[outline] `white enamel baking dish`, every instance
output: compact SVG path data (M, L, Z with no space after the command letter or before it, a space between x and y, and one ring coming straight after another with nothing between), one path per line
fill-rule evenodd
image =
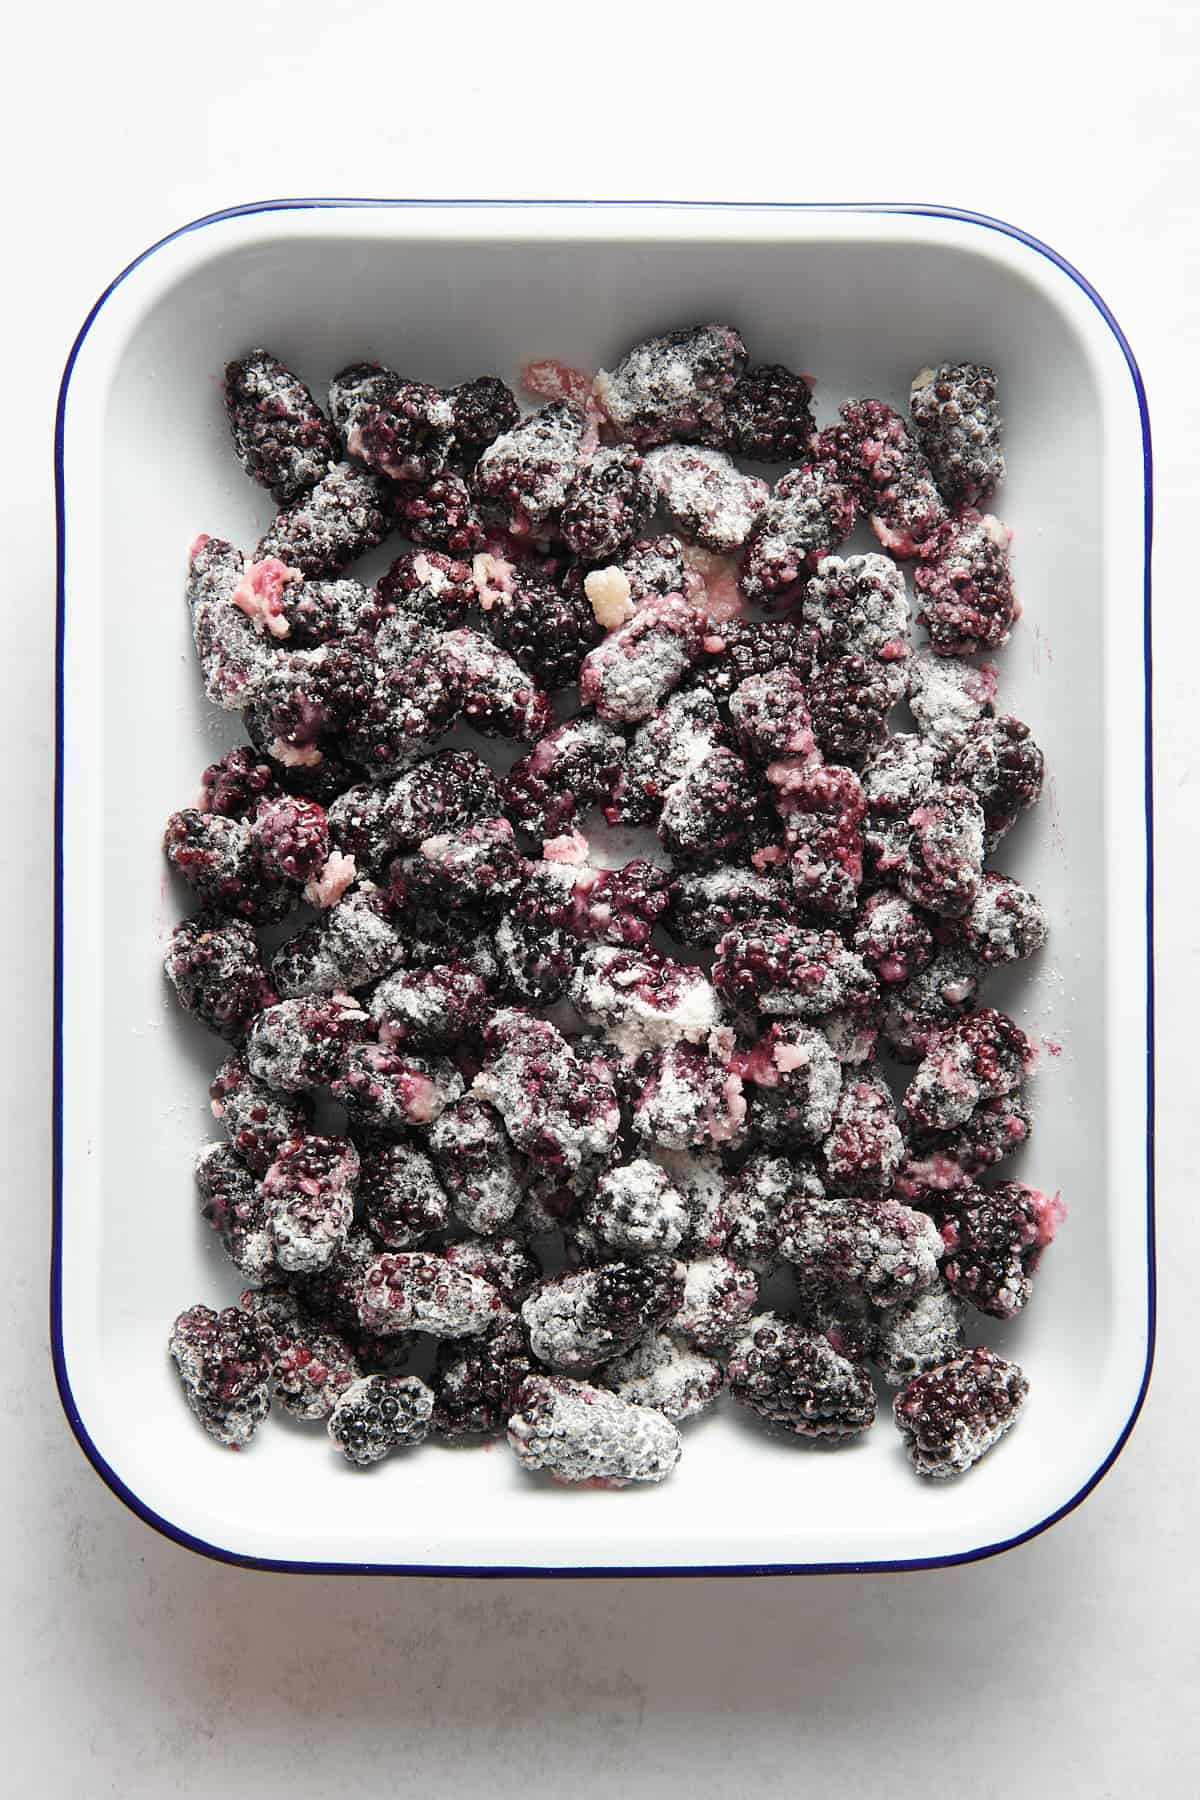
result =
M177 231L122 272L86 319L63 379L58 436L60 668L53 1343L62 1401L82 1447L102 1477L145 1520L181 1543L229 1561L288 1570L468 1573L813 1571L950 1564L1012 1546L1078 1505L1124 1444L1145 1392L1153 1332L1148 581L1150 462L1144 395L1128 344L1090 284L1047 247L996 221L929 208L297 201L233 209ZM168 1004L160 950L180 905L160 865L160 827L231 733L200 697L181 594L186 546L200 529L251 544L269 517L270 499L244 479L227 444L218 377L227 356L264 341L319 387L342 362L368 354L443 385L546 355L594 368L655 329L712 317L737 323L756 357L814 372L822 418L848 393L904 400L912 371L950 355L988 361L1001 372L1011 474L995 505L1012 526L1024 618L1001 662L1001 700L1034 728L1051 772L1044 803L1007 840L1001 865L1037 889L1055 924L1039 966L991 988L1047 1047L1035 1085L1035 1130L1012 1172L1064 1195L1072 1211L1024 1318L981 1335L1025 1365L1033 1392L1020 1428L966 1479L936 1487L913 1478L886 1412L866 1439L833 1455L774 1440L726 1407L686 1428L685 1456L673 1479L651 1490L569 1492L527 1478L507 1451L427 1448L357 1479L302 1428L270 1425L243 1456L219 1452L186 1412L163 1347L170 1318L197 1299L228 1305L239 1284L195 1212L189 1172L193 1148L211 1132L204 1089L220 1047Z

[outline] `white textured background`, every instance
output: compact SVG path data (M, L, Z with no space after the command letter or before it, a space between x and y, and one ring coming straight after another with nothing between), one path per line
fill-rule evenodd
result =
M1196 208L1200 13L1173 0L1150 0L1110 28L1093 8L1012 2L1002 22L956 4L787 8L790 24L768 28L765 5L689 28L666 6L434 8L215 0L196 10L129 0L119 8L11 7L0 25L0 153L5 239L0 277L5 403L0 417L6 879L0 940L5 1289L0 1476L0 1790L42 1796L522 1794L537 1784L573 1794L919 1794L1194 1795L1200 1740L1200 1578L1195 1535L1199 1457L1191 1369L1197 1261L1195 788L1199 594L1192 543L1200 492L1200 230ZM58 1412L47 1352L52 592L52 406L61 363L85 311L113 273L157 236L189 218L243 199L316 193L427 196L929 200L989 211L1043 236L1093 279L1131 338L1149 389L1157 462L1156 601L1159 893L1160 1339L1155 1383L1131 1447L1081 1510L1036 1543L979 1567L923 1575L758 1581L402 1583L258 1576L202 1561L158 1538L125 1511L85 1465Z

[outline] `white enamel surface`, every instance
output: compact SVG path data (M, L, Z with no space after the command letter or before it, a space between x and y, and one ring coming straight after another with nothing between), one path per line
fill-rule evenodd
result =
M63 1357L72 1398L93 1447L138 1500L174 1529L231 1554L313 1563L574 1568L854 1563L962 1556L1024 1533L1070 1502L1109 1456L1136 1404L1146 1358L1145 1009L1141 441L1133 384L1112 332L1084 293L1037 251L970 223L896 216L755 210L363 209L273 214L212 224L155 252L105 302L85 341L70 384L66 421ZM210 1133L205 1086L222 1048L167 1003L160 949L183 904L164 877L158 846L163 819L193 795L201 768L234 734L201 699L181 595L187 544L200 529L250 544L270 517L271 500L245 480L226 443L218 373L228 356L263 340L319 386L351 356L373 355L440 384L547 354L595 367L642 334L697 318L732 319L759 360L782 360L816 375L822 418L849 392L903 401L912 372L946 356L972 356L1001 370L1011 477L993 505L1010 524L1025 616L1000 663L1002 705L1031 723L1052 771L1045 801L1009 838L997 865L1031 884L1049 907L1054 934L1035 971L996 977L989 995L1063 1052L1042 1058L1033 1135L1012 1173L1063 1194L1072 1210L1025 1319L981 1334L1025 1365L1033 1390L1021 1427L966 1480L935 1488L913 1478L886 1416L862 1443L832 1455L774 1442L726 1407L684 1428L684 1460L661 1489L568 1493L527 1479L503 1446L472 1453L428 1447L359 1479L340 1468L315 1434L272 1420L245 1455L219 1453L185 1412L163 1346L171 1317L191 1302L230 1303L238 1283L195 1213L189 1174L192 1151Z

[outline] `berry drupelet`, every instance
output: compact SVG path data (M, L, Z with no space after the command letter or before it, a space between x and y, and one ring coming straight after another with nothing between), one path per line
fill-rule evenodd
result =
M436 388L404 378L378 364L362 363L345 368L332 380L329 396L330 410L350 456L364 462L374 472L397 482L429 482L443 473L452 448L454 415L451 401Z

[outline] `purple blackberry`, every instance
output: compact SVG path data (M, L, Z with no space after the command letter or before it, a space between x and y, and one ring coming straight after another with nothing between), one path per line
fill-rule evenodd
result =
M377 630L382 614L375 592L355 580L344 578L335 580L317 580L285 585L280 592L277 622L286 627L285 635L288 644L297 648L313 647L363 635L370 636Z
M970 909L981 882L985 840L985 813L967 786L954 784L943 787L931 800L913 810L908 819L908 835L904 856L895 876L902 895L929 911L945 917L958 917Z
M765 919L733 927L718 943L712 978L717 991L737 1011L749 1010L780 1018L816 1019L861 1000L873 1000L877 984L860 957L848 949L835 931L816 931Z
M763 918L792 923L796 913L796 902L785 879L773 870L758 870L723 866L708 870L681 874L671 884L665 925L680 944L696 947L715 946L730 928Z
M918 604L917 621L928 629L932 650L941 657L961 657L1005 646L1021 610L1013 590L1009 553L1011 530L994 517L967 511L956 520L934 559L918 568L914 576Z
M504 908L526 881L527 862L517 846L511 824L504 817L473 823L460 831L427 838L416 855L392 866L391 887L394 904L443 907L473 906L488 913Z
M620 1165L604 1174L583 1206L583 1218L609 1253L677 1252L690 1236L691 1215L687 1197L674 1185L665 1170L642 1158Z
M919 731L949 749L964 739L978 721L994 717L997 688L996 670L990 665L977 666L940 658L925 649L910 658L906 665L907 699Z
M903 1154L903 1140L895 1104L883 1074L868 1067L842 1085L828 1135L822 1146L827 1189L834 1194L864 1195L889 1190Z
M277 998L263 966L252 928L244 921L203 913L180 922L173 930L163 965L183 1010L234 1045L241 1042L254 1019Z
M970 1187L942 1196L936 1210L946 1254L942 1272L951 1291L983 1313L1002 1320L1012 1319L1030 1300L1035 1275L1046 1247L1051 1243L1066 1213L1061 1199L1011 1181L986 1189Z
M200 1304L179 1315L173 1325L167 1349L176 1364L187 1402L203 1426L217 1442L238 1450L249 1442L270 1408L269 1342L255 1321L232 1306L218 1313Z
M712 695L702 688L693 692L676 693L667 698L657 712L636 730L605 816L611 824L648 824L658 819L670 787L707 760L729 739Z
M304 997L270 1005L256 1018L246 1046L246 1059L252 1074L274 1090L295 1093L329 1086L338 1074L346 1048L366 1037L368 1022L367 1013L345 994L328 997Z
M367 703L375 677L369 640L354 639L312 649L278 652L243 715L247 732L254 744L284 769L306 770L319 767L328 748L349 720Z
M767 503L770 492L766 482L743 474L723 451L671 443L649 452L645 467L659 505L683 539L719 553L729 553L742 547Z
M473 1090L497 1109L512 1143L538 1164L575 1171L583 1164L604 1158L611 1149L620 1126L620 1109L612 1083L574 1053L567 1041L549 1021L537 1020L513 1008L495 1013L484 1034L488 1054Z
M806 588L802 608L803 628L810 634L815 660L821 665L856 655L892 669L897 699L904 692L903 670L898 667L909 655L908 601L902 572L890 558L875 553L844 558L833 556L824 559Z
M563 588L535 564L517 568L508 588L495 593L483 611L483 623L489 637L544 689L559 689L575 685L582 660L603 636L586 596L568 586Z
M583 715L549 730L528 755L513 765L503 785L505 811L518 827L537 839L548 839L576 825L585 811L608 797L613 791L625 757L625 739L599 719Z
M913 379L909 400L913 432L930 465L941 492L949 507L973 506L987 497L1005 476L1005 457L1001 442L1003 423L998 411L996 374L988 367L970 363L944 363L935 368L923 368Z
M394 1449L419 1444L428 1432L434 1401L433 1391L416 1376L392 1377L372 1375L359 1379L343 1392L328 1419L328 1432L332 1443L353 1467L368 1467L386 1458Z
M884 742L887 735L887 718L899 695L889 667L853 655L824 663L809 676L808 695L813 732L822 754L831 762L860 767Z
M640 538L622 552L618 565L628 584L630 602L635 608L651 597L665 598L668 594L680 594L689 599L696 599L699 583L687 561L683 546L675 536L665 534L654 538Z
M902 896L881 890L866 899L855 924L853 946L882 983L889 986L905 983L929 966L934 954L934 939L929 920Z
M593 706L600 717L608 721L635 724L650 717L662 700L677 686L701 652L706 627L703 613L677 595L645 602L632 619L586 656L578 674L583 704Z
M880 1312L873 1358L888 1384L899 1387L918 1375L944 1364L963 1351L965 1306L941 1281L908 1300Z
M904 1095L905 1112L917 1129L946 1130L965 1123L980 1102L1007 1095L1020 1087L1033 1062L1033 1049L1024 1032L1004 1013L988 1008L967 1014L933 1038Z
M854 915L863 874L863 819L867 810L861 782L851 769L824 765L793 774L779 794L778 805L784 817L784 844L789 854L789 874L800 907L836 918Z
M312 801L290 795L261 802L251 821L250 832L264 880L269 883L288 884L300 889L318 877L329 855L329 838L324 808Z
M1028 1139L1031 1129L1030 1116L1018 1093L981 1102L962 1125L943 1131L909 1132L904 1159L896 1174L896 1192L905 1202L936 1212L944 1194L966 1188L982 1173L997 1164Z
M503 433L511 431L519 422L520 410L512 390L496 376L481 376L452 389L447 396L452 408L456 459L468 471L473 469L481 453Z
M982 720L973 727L955 753L951 765L952 779L970 789L982 806L986 849L991 852L1024 812L1036 804L1041 795L1044 777L1044 755L1024 723L1007 716Z
M357 1360L364 1371L382 1369L386 1359L376 1354L379 1346L370 1344L360 1325L358 1303L365 1272L377 1254L377 1246L366 1231L352 1226L336 1259L318 1272L287 1275L288 1286L304 1314L337 1331L353 1349ZM395 1373L399 1364L393 1363L385 1372ZM393 1340L388 1349L394 1350L399 1340Z
M537 916L538 908L528 905L528 889L512 912L502 918L495 932L495 949L504 991L529 1004L548 1007L563 997L576 965L580 949L579 942L569 924L547 924Z
M306 1315L286 1288L243 1293L240 1304L270 1340L270 1379L273 1399L294 1417L308 1421L327 1419L341 1395L361 1375L354 1354L344 1337Z
M338 576L357 558L384 541L391 528L389 500L384 487L375 476L345 461L332 465L313 489L282 509L254 551L257 560L273 555L311 579Z
M822 560L842 544L852 531L858 509L853 491L843 480L836 462L817 459L781 476L747 539L740 564L740 586L745 599L769 612L782 612L802 599L806 580Z
M614 559L637 539L654 514L658 492L649 466L635 450L625 445L597 450L576 469L560 512L559 534L571 550L588 562L605 562Z
M209 1088L212 1115L223 1126L233 1148L248 1168L260 1175L267 1169L283 1141L304 1136L310 1125L310 1108L305 1100L282 1097L252 1075L243 1055L229 1057L219 1069Z
M444 1109L428 1134L428 1150L456 1217L471 1230L486 1233L497 1231L511 1220L521 1199L524 1174L521 1159L509 1143L501 1117L494 1108L473 1094L468 1094Z
M642 1085L633 1110L633 1132L643 1142L671 1150L686 1150L737 1142L743 1137L747 1107L741 1077L720 1057L713 1057L705 1047L682 1040L647 1056L638 1069Z
M749 1051L735 1055L731 1066L751 1087L746 1091L748 1127L753 1140L768 1147L786 1149L823 1140L832 1129L842 1087L842 1067L821 1032L796 1022L774 1023Z
M764 760L776 758L797 758L803 766L817 758L808 704L807 683L795 666L784 665L749 677L734 688L728 699L729 715L741 741L752 754Z
M740 1266L726 1254L716 1254L690 1262L685 1268L682 1302L670 1322L670 1328L705 1351L718 1352L739 1337L758 1302L760 1281L754 1271Z
M393 635L393 620L384 629L398 641L382 650L369 688L347 721L342 741L347 758L373 775L399 774L426 752L430 742L452 727L464 709L466 694L462 673L444 647L446 641L431 630L408 620Z
M518 538L552 535L583 457L584 417L570 405L555 403L540 409L494 439L481 453L473 474L473 492L481 507Z
M276 655L273 640L261 634L233 598L245 575L243 554L228 543L202 533L191 545L185 594L206 698L213 704L231 711L246 706Z
M937 1036L960 1018L975 1001L983 971L971 956L959 951L942 950L926 966L886 992L880 1018L882 1036L893 1056L900 1062L920 1062Z
M446 1246L442 1254L451 1267L477 1276L494 1287L508 1306L515 1308L530 1294L541 1279L541 1268L522 1238L515 1236L482 1236L472 1235L457 1239ZM503 1318L498 1329L505 1329L514 1322Z
M367 1229L381 1249L402 1251L419 1243L421 1239L445 1228L449 1219L449 1202L430 1157L414 1144L402 1139L377 1143L362 1151L357 1194Z
M472 555L483 546L487 533L465 480L453 471L446 471L429 482L404 482L397 485L393 495L393 520L400 534L416 545L458 557Z
M583 870L574 886L572 924L581 937L637 948L648 944L654 928L666 911L671 879L666 871L642 859L635 859L617 869Z
M227 1143L208 1143L197 1154L193 1168L201 1215L217 1234L232 1263L248 1279L257 1283L269 1279L276 1271L273 1243L267 1228L265 1203L260 1184Z
M597 1379L619 1397L636 1406L652 1408L676 1424L701 1413L716 1400L725 1381L720 1363L690 1347L686 1342L665 1332L653 1335L604 1366L597 1373Z
M259 348L227 364L224 377L225 403L236 454L249 477L269 489L278 503L287 504L315 485L338 452L335 434L307 386L267 350Z
M188 808L170 815L164 835L164 851L171 866L180 874L204 907L258 924L273 923L287 916L300 899L296 887L267 879L259 861L251 827L242 820L207 814Z
M842 1288L853 1284L878 1305L893 1305L930 1286L936 1278L943 1245L932 1219L889 1198L806 1194L786 1200L779 1213L779 1247L781 1255L795 1266L802 1286Z
M376 473L397 482L431 481L444 470L453 442L453 409L449 400L435 387L406 379L377 364L360 363L342 370L331 382L329 400L331 414L344 439L348 455L366 463Z
M805 458L815 429L811 403L812 381L779 365L753 365L747 369L726 398L723 421L723 443L735 454L754 461L773 463L798 463Z
M331 1093L358 1122L389 1131L432 1124L446 1106L462 1095L463 1082L453 1065L446 1058L420 1056L403 1048L395 1049L379 1044L362 1043L351 1046L345 1053L340 1073L330 1085Z
M267 1220L279 1268L300 1275L318 1272L336 1260L350 1230L359 1171L359 1154L350 1140L309 1135L284 1142L262 1180Z
M980 1347L916 1377L894 1398L895 1421L906 1439L909 1457L917 1473L942 1480L966 1471L992 1448L1017 1421L1028 1392L1028 1383L1020 1367Z
M994 871L984 871L979 887L969 909L957 919L942 922L938 931L939 940L961 948L985 965L998 965L1019 961L1042 948L1048 935L1048 922L1043 906L1030 891L1009 877Z
M402 959L402 941L386 894L367 880L358 881L318 919L281 945L271 962L272 979L281 997L290 1000L357 989L384 976Z
M397 558L378 582L375 591L380 612L385 615L397 614L438 630L452 629L463 623L476 600L476 588L469 563L438 549L411 552Z
M693 866L718 860L753 832L762 799L746 763L732 750L717 746L703 762L689 769L668 788L658 822L658 835L678 864Z
M871 813L906 820L916 807L937 799L946 780L948 765L946 752L940 743L914 734L896 733L890 736L870 761L862 775L863 787Z
M440 641L442 662L462 688L464 718L484 736L508 738L525 744L538 741L553 725L553 710L550 700L513 657L483 635L463 628L443 635Z
M382 1045L420 1050L449 1050L479 1031L490 1009L487 991L479 976L462 965L449 963L422 970L400 969L382 979L368 1004Z
M490 1335L460 1344L451 1342L439 1345L433 1380L435 1399L431 1425L436 1435L448 1439L495 1434L504 1430L517 1405L521 1384L534 1370L518 1321L503 1319Z
M494 922L466 909L445 910L422 906L408 914L404 921L405 930L399 957L400 964L411 970L424 970L453 963L463 966L479 978L490 993L497 993L501 983L501 973L495 945L496 928Z
M365 1329L384 1335L415 1329L440 1337L458 1338L486 1333L503 1317L506 1309L496 1289L480 1277L449 1263L444 1257L421 1251L379 1254L368 1264L359 1293L359 1315Z
M790 669L803 681L812 665L808 642L794 622L782 619L763 620L733 620L712 626L702 642L702 657L685 680L687 688L707 688L719 702L725 703L744 682L755 676L768 676L777 669Z
M653 1255L635 1261L616 1261L547 1282L524 1302L521 1310L534 1356L549 1367L568 1372L585 1372L628 1347L676 1313L683 1295L682 1268L669 1256Z
M627 1055L633 1058L646 1050L683 1042L704 1043L720 1022L720 1010L714 990L703 972L650 950L598 945L585 948L570 986L571 1002L586 1023L600 1030Z
M924 455L899 414L880 400L848 401L839 408L839 421L821 432L814 444L814 453L834 457L844 479L854 490L883 548L898 558L931 558L939 555L950 529L949 515Z
M748 357L739 334L729 326L711 324L676 330L647 340L630 349L612 371L603 370L596 376L595 393L618 436L643 448L670 440L717 441L721 431L726 398L746 368Z
M424 839L461 828L481 817L496 817L501 810L500 789L489 767L472 750L446 750L425 758L389 781L353 787L330 806L327 817L332 845L353 857L361 873L380 875L393 852L415 849Z
M749 1156L729 1182L724 1206L726 1225L724 1248L737 1265L765 1275L779 1260L779 1214L785 1202L796 1194L824 1195L824 1188L813 1163L799 1154L773 1155L760 1150Z
M618 1488L635 1481L661 1481L672 1471L682 1451L677 1429L661 1412L632 1403L604 1389L562 1377L532 1374L524 1380L507 1427L508 1442L525 1469L546 1471L559 1483L585 1482L591 1486Z
M274 797L277 792L272 768L249 746L239 746L205 769L202 777L199 811L234 818L242 818L253 812L263 799Z
M867 1371L837 1353L824 1336L807 1331L797 1319L769 1311L754 1319L738 1342L727 1366L730 1392L735 1400L774 1426L803 1437L839 1442L868 1428L875 1418L875 1394Z

